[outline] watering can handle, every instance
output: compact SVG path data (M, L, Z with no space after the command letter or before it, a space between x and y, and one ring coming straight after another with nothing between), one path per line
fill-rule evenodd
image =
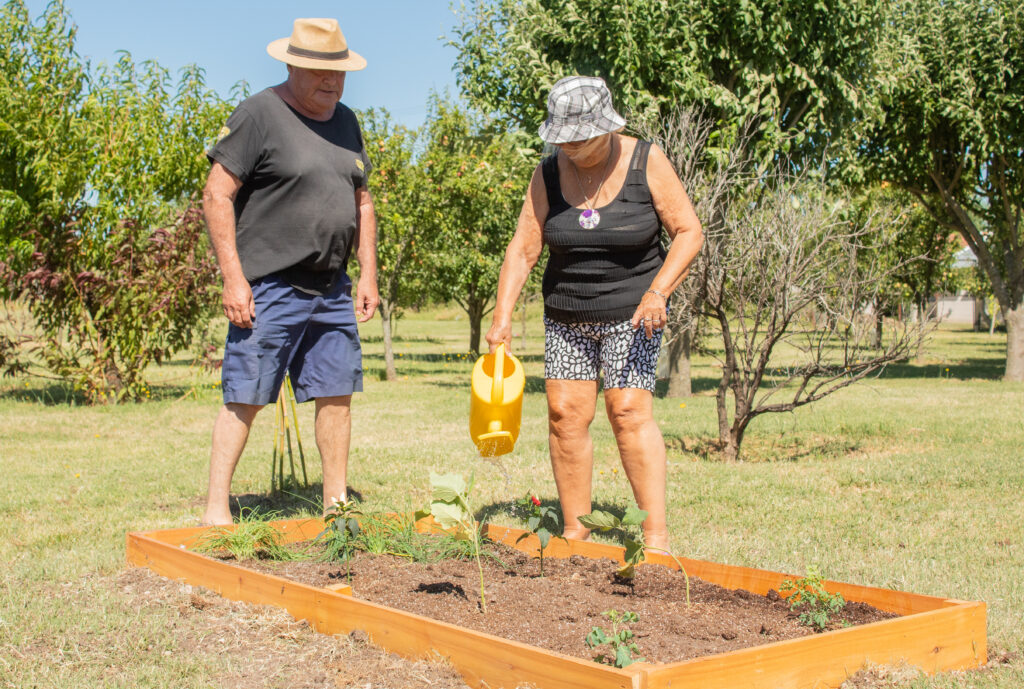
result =
M503 384L505 349L504 343L497 345L494 354L494 369L491 402L494 405L499 405L503 403Z

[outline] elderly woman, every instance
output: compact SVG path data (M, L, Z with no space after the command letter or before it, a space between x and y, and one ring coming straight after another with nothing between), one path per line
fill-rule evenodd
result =
M701 225L681 183L663 152L656 145L621 134L626 121L616 112L603 79L579 76L559 80L548 97L548 118L538 130L542 139L560 149L535 168L514 236L505 253L492 324L486 336L491 349L502 343L511 348L511 311L545 244L550 252L543 279L545 338L545 371L551 460L568 538L586 539L590 534L577 518L590 512L593 449L588 430L595 414L599 378L603 380L605 407L638 506L649 513L643 529L648 547L667 550L669 541L666 519L666 458L664 442L652 412L657 360L670 296L682 280L703 242ZM666 254L659 239L663 226L671 243Z

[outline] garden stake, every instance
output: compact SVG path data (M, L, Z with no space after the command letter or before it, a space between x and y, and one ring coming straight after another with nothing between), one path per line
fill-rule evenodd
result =
M288 401L290 405L296 436L297 447L300 459L300 464L303 477L303 487L305 488L309 486L303 451L296 407L296 402L292 385L290 381L290 377L286 376L284 381L286 388Z

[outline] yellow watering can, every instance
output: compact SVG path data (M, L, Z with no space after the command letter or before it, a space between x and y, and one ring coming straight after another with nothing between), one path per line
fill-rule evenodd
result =
M522 364L515 356L505 354L505 346L501 343L493 353L481 356L474 365L471 383L470 434L481 455L485 457L499 456L511 452L520 431L523 393L525 382L525 376Z

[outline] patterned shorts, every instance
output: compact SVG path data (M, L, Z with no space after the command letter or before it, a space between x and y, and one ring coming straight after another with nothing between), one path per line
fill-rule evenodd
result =
M567 380L597 380L600 372L603 376L603 388L638 388L653 392L655 388L657 362L660 349L663 329L655 329L652 337L647 339L644 328L633 329L630 321L599 323L560 323L545 317L545 378Z

